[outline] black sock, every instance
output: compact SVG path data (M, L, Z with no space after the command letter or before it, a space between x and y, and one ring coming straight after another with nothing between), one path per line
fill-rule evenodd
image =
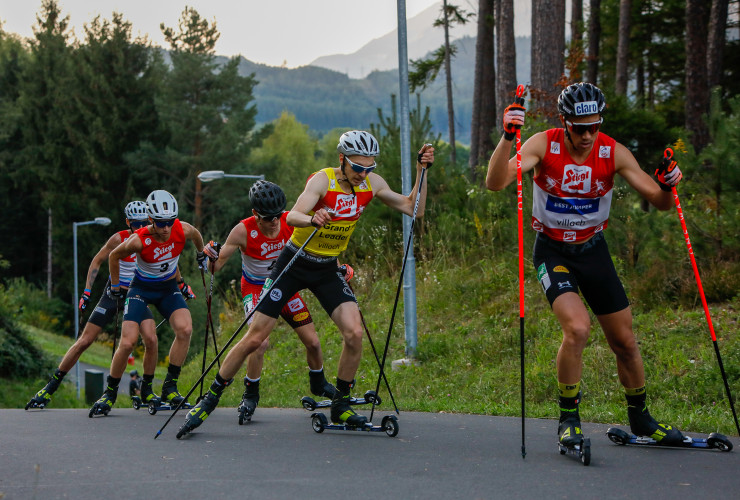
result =
M211 386L210 389L211 392L220 397L224 389L229 385L230 385L234 378L228 380L224 380L219 374L217 374L214 381Z
M336 386L337 390L340 395L345 396L349 395L351 389L354 385L354 380L350 382L337 378L337 382Z
M109 375L107 378L107 389L109 389L115 392L120 384L121 378L116 378Z

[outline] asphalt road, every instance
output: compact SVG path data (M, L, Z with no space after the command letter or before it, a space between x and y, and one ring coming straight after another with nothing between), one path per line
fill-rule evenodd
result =
M153 416L124 406L124 399L107 417L88 418L86 410L49 409L39 410L0 409L0 499L96 498L183 498L338 499L369 498L438 499L542 498L655 499L740 498L740 439L732 438L736 451L653 448L615 445L605 437L606 425L584 424L584 431L592 440L592 464L586 468L574 457L557 453L555 420L528 419L526 423L526 460L521 457L521 422L515 418L451 414L401 413L397 438L381 433L326 431L320 434L313 432L309 413L301 409L258 409L252 422L239 427L235 408L219 408L188 439L178 440L174 437L185 416L178 413L157 440L152 438L170 415L162 411ZM376 422L388 412L376 413Z

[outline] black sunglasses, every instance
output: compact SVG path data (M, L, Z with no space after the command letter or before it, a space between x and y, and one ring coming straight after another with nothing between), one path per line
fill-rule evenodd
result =
M570 127L570 131L578 135L582 135L588 132L593 135L599 130L604 118L598 120L600 121L589 123L573 123L566 120L565 123Z
M275 220L280 218L282 214L270 216L263 216L259 214L257 214L258 218L263 221L266 222L271 222Z
M159 228L169 227L173 226L175 219L172 219L168 220L160 221L155 219L154 224Z
M134 229L139 229L143 227L147 226L148 222L143 220L130 220L129 223L131 228Z

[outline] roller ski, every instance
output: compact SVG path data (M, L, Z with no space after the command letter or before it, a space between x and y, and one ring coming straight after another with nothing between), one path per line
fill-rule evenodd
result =
M381 398L373 390L369 390L364 394L363 398L359 398L353 397L349 398L349 405L375 404L376 406L382 403ZM331 399L317 401L310 397L306 396L301 399L301 403L304 409L308 411L313 411L319 408L327 408L331 407L332 401Z
M152 394L153 398L149 401L147 410L150 415L156 415L157 412L162 411L171 411L177 408L186 409L191 409L194 407L187 402L177 389L176 382L166 380L162 387L162 394L160 398Z
M100 415L107 416L116 400L117 396L117 388L112 388L108 387L101 397L94 403L89 412L89 418Z
M239 425L243 425L246 422L250 422L253 415L257 407L260 398L259 393L259 381L252 382L245 378L244 380L245 390L243 394L241 403L237 409L238 413L238 421Z
M141 407L148 406L152 403L155 403L157 405L161 404L161 400L152 390L150 381L144 381L141 385L140 396L135 395L131 397L132 405L135 410L139 410Z
M206 395L196 406L191 408L186 417L185 423L181 426L176 435L177 439L181 439L182 437L187 435L204 422L217 406L220 398L212 392L210 390Z
M61 378L57 377L57 374L55 373L44 388L37 392L31 400L25 405L25 410L32 409L43 409L50 403L52 394L57 390L61 383Z
M397 418L393 415L383 417L381 425L375 426L364 416L358 414L352 409L350 396L346 395L331 401L331 424L323 413L313 413L311 417L312 427L315 432L321 433L325 430L360 431L371 432L384 432L390 437L394 437L398 434L399 428Z
M718 433L712 433L706 438L693 438L689 436L685 436L677 429L667 424L657 422L649 413L645 407L641 410L633 406L629 406L628 411L631 433L615 427L609 428L606 436L613 442L620 445L641 445L667 447L716 449L727 452L733 450L733 443L725 436Z

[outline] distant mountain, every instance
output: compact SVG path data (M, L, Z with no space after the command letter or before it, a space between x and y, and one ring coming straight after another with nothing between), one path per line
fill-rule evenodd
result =
M336 127L368 128L370 123L378 123L377 109L381 108L387 114L390 110L390 95L399 93L398 70L374 71L362 79L354 79L343 73L313 66L306 66L290 69L254 63L242 58L239 67L240 74L245 75L253 74L259 83L254 90L259 123L266 123L275 119L285 110L292 112L300 122L306 124L316 133L323 134ZM453 90L456 118L456 139L464 144L469 142L475 60L475 38L465 37L456 42L458 52L452 63ZM429 107L434 130L446 138L448 134L444 78L441 73L435 82L421 93L422 105ZM530 67L530 37L516 39L517 57L517 72L520 82L528 82Z
M346 74L351 78L364 78L373 71L384 71L398 68L398 39L397 28L385 35L371 41L352 54L339 54L323 56L312 61L310 65L329 69ZM439 47L444 43L444 32L442 27L432 27L441 12L442 2L441 0L415 16L407 20L407 51L410 60L422 58ZM531 30L531 3L518 1L514 3L515 14L514 30L518 37L529 37ZM452 27L450 34L451 42L466 37L476 38L477 33L477 18L473 15L465 25ZM470 6L471 2L455 2L467 12L474 12L478 2L472 2L474 7Z

